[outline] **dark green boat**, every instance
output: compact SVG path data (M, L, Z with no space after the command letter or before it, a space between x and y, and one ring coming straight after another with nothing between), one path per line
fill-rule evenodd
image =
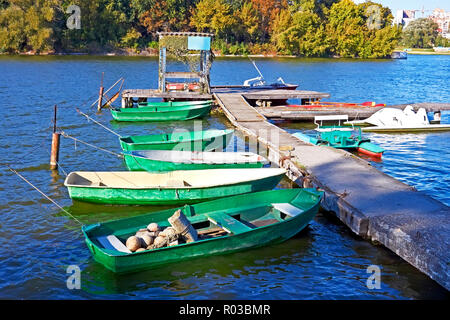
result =
M85 241L95 260L113 272L120 273L134 272L153 268L171 263L178 263L188 259L230 253L282 242L292 237L305 228L318 212L322 193L313 189L284 189L230 197L180 208L197 232L200 238L196 241L157 249L152 249L132 253L125 245L126 238L135 234L137 230L145 228L152 222L157 222L162 228L170 226L167 219L178 209L171 209L119 220L83 226L82 231L85 237Z
M150 107L128 108L112 108L111 113L115 121L168 121L187 120L197 118L204 116L210 112L212 105L210 104L198 104L200 105L195 105L164 107Z
M210 105L214 102L211 100L206 100L202 101L178 101L158 102L142 102L138 103L138 107L172 107L189 106L201 105L205 105L209 104Z
M165 134L148 135L134 136L120 137L120 145L124 151L145 150L167 150L190 151L220 151L226 148L231 138L234 131L233 129L220 130L215 130L195 131L184 131Z

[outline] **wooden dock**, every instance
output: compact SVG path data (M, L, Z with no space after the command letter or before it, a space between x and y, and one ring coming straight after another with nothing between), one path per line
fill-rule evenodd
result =
M279 106L272 106L270 107L262 107L258 108L258 112L270 119L277 120L306 121L314 121L314 116L325 115L348 115L349 120L357 120L367 118L384 107L361 107L357 108L349 107L326 107L306 108ZM421 107L425 108L427 112L445 111L450 110L450 103L413 103L412 105L416 111ZM392 105L386 107L403 109L409 104L404 104L400 105Z
M329 147L322 147L306 144L280 128L268 122L259 108L253 108L239 93L214 93L214 97L231 123L239 130L261 145L266 146L268 159L287 169L289 178L302 186L315 186L325 191L322 207L333 213L355 233L364 238L383 245L439 283L450 291L450 269L448 265L450 258L450 208L442 203L383 173L374 168L366 161L347 152Z

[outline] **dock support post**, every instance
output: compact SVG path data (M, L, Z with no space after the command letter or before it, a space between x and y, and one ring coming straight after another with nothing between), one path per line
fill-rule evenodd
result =
M101 83L100 89L99 92L99 97L98 102L97 111L100 112L102 107L102 102L104 90L103 83L104 72L102 72Z
M58 167L59 154L60 138L60 133L57 133L56 130L57 109L57 104L56 106L55 104L54 109L53 131L52 138L51 154L50 163L50 169L55 171Z

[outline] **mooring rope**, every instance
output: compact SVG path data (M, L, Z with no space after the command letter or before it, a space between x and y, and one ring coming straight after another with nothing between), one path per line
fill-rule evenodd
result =
M87 142L81 140L69 135L63 131L61 130L60 132L63 137L72 139L73 140L76 142L78 142L82 143L91 147L114 155L120 158L123 158L123 155L100 147L94 145Z
M50 201L56 206L67 214L81 225L84 225L80 221L71 214L57 203L43 192L38 188L35 186L19 173L14 169L7 164L4 165L8 167L8 169L17 175L23 180L31 186L36 190L42 195Z
M104 96L113 88L121 81L123 80L124 82L124 78L122 77L114 83L110 88L103 93L103 97ZM100 96L96 101L92 103L90 107L92 108L100 99ZM120 93L120 90L119 91Z
M87 118L89 122L89 120L90 120L104 128L106 130L114 134L120 138L122 136L99 122L94 119L77 108L76 107L76 111Z

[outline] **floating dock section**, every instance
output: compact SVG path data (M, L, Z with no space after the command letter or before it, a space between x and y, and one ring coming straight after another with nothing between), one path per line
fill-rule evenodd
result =
M315 186L325 191L325 196L321 206L332 212L356 234L371 241L382 244L450 291L450 208L442 203L411 187L373 168L370 163L347 152L329 147L322 147L306 144L282 129L268 122L265 116L260 112L261 108L253 108L243 96L249 93L224 93L214 92L214 97L232 124L239 130L267 147L269 160L287 169L289 178L304 187ZM252 97L258 99L258 92L251 92ZM273 94L278 94L275 89ZM260 98L268 94L264 93Z
M268 119L279 120L304 121L314 121L314 116L329 115L348 115L348 120L357 120L366 118L385 107L315 107L317 108L310 107L306 108L281 106L273 106L271 107L261 107L258 111ZM434 112L450 110L450 104L442 103L415 103L411 104L417 112L417 108L425 108L427 112ZM409 104L404 104L400 105L392 105L386 107L403 109Z

